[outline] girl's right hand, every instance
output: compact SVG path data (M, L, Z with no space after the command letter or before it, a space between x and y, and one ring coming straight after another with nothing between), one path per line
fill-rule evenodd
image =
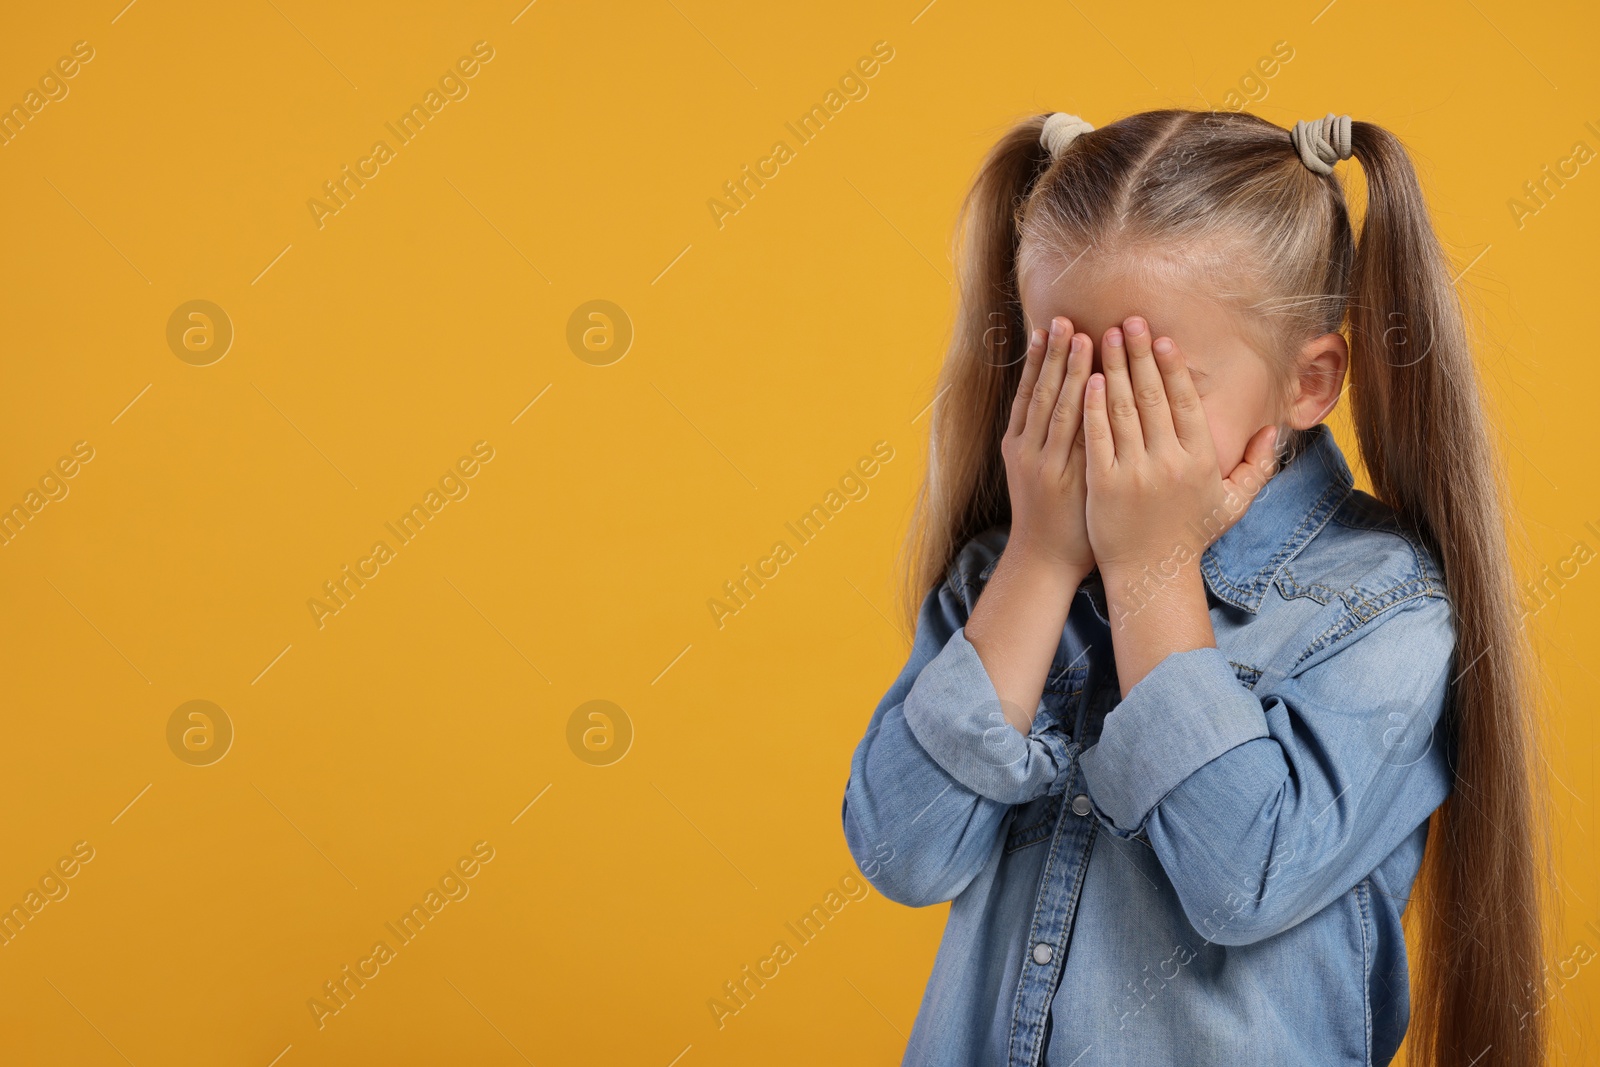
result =
M1081 429L1086 386L1092 368L1092 341L1086 334L1074 333L1071 321L1060 316L1052 319L1048 336L1043 328L1032 331L1024 369L1001 450L1006 466L1012 518L1009 542L1027 559L1065 568L1080 580L1096 566L1086 527L1086 451Z

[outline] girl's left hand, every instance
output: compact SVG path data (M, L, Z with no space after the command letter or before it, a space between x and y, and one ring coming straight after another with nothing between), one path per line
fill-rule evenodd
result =
M1248 441L1243 458L1227 479L1220 475L1209 423L1177 345L1165 336L1153 343L1146 321L1135 315L1107 330L1102 347L1103 372L1090 375L1085 399L1084 430L1087 459L1086 524L1094 555L1102 572L1138 573L1145 566L1159 569L1197 557L1239 519L1275 469L1275 427L1266 425Z

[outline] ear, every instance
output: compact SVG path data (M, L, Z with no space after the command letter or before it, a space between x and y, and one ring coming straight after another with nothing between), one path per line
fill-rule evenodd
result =
M1307 429L1319 423L1330 414L1342 393L1349 360L1348 344L1342 334L1334 332L1321 335L1310 340L1302 348L1298 357L1298 377L1291 396L1286 422L1295 429Z

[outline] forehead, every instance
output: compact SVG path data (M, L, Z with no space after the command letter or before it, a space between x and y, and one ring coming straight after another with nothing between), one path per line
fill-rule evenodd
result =
M1019 264L1019 291L1028 328L1043 328L1058 314L1070 319L1074 328L1098 340L1107 329L1136 314L1146 318L1154 334L1174 337L1190 356L1225 344L1232 346L1246 343L1235 316L1222 300L1208 296L1197 277L1204 269L1162 257L1113 256L1097 255L1093 250L1072 260L1045 256L1024 258Z

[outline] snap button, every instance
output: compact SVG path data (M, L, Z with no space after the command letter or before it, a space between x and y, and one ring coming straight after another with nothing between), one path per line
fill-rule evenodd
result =
M1049 963L1053 957L1053 948L1048 944L1042 942L1035 945L1032 952L1032 957L1037 964L1044 965Z
M1081 793L1072 798L1072 809L1075 814L1079 816L1085 816L1089 814L1092 807L1090 799L1086 794Z

